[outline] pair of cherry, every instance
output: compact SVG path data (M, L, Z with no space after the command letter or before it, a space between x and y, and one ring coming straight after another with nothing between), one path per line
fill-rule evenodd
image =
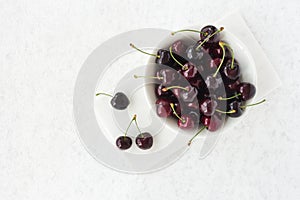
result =
M128 131L132 123L135 122L135 124L139 132L139 133L135 139L135 142L138 147L143 150L146 150L151 148L153 144L153 137L150 133L146 132L141 132L141 131L137 123L137 117L138 116L134 115L127 128L124 135L117 138L116 141L116 145L119 149L124 150L129 149L132 145L133 142L132 141L131 137L127 136Z

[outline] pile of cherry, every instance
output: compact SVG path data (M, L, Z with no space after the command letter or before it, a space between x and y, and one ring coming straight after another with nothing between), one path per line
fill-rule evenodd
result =
M131 43L130 46L143 53L155 57L156 68L154 76L141 76L135 75L134 78L150 78L156 80L155 89L156 99L156 112L159 117L169 118L176 118L178 127L184 129L199 129L195 135L189 140L189 146L193 139L205 129L213 132L221 128L227 116L235 118L241 116L246 107L257 105L264 102L265 100L252 104L245 105L245 102L255 96L256 89L253 84L242 81L240 67L238 61L235 59L233 50L227 42L221 40L220 35L224 28L217 29L215 26L209 25L201 29L201 31L186 29L173 32L172 35L181 32L190 31L200 33L200 40L192 43L186 40L177 40L166 49L159 49L156 54L148 53L136 47ZM132 145L132 139L126 135L133 121L139 131L135 141L137 146L141 149L145 150L151 148L153 144L153 136L148 132L141 132L136 121L136 115L134 115L127 128L124 135L117 138L116 145L121 150L129 149ZM99 93L95 95L106 95L112 97L111 102L112 107L119 110L125 110L130 102L124 93L118 92L114 96L106 93Z
M192 45L183 40L178 40L172 44L166 49L159 49L157 54L148 54L156 57L154 62L158 64L153 76L144 77L157 79L158 83L155 85L156 103L156 111L158 116L166 118L171 117L176 119L178 127L185 129L190 129L202 127L195 136L199 134L205 128L210 131L216 131L222 126L226 116L235 118L241 116L246 107L256 105L266 100L250 105L245 105L245 101L253 98L256 92L256 88L252 83L242 82L240 67L238 62L234 57L234 51L227 42L220 40L220 35L224 28L217 29L215 26L209 25L201 29L201 31L187 29L173 32L172 35L180 32L189 31L200 33L200 39ZM144 53L144 52L131 44L132 47Z

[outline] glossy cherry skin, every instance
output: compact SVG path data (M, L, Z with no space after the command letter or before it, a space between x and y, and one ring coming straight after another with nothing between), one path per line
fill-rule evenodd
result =
M219 30L214 26L212 25L208 25L206 26L201 29L200 38L202 40L204 40L211 35L217 31ZM217 42L219 41L219 38L220 34L218 33L214 35L215 36L210 37L208 41L206 42L210 43Z
M232 80L237 80L235 79L239 78L240 74L240 68L238 63L234 60L233 66L231 68L232 60L233 59L228 59L228 61L227 61L223 70L224 73L226 77Z
M156 104L156 111L158 116L160 117L164 117L164 118L168 117L172 114L172 110L170 106L171 101L167 99L163 98L159 99L157 99Z
M113 107L118 110L123 110L127 108L130 102L128 98L124 93L120 92L119 92L115 94L113 98L112 98L110 102L112 106Z
M185 114L181 116L182 120L178 119L178 124L177 122L178 127L182 128L183 129L192 129L194 128L196 123L195 121L195 117L190 114ZM185 121L182 121L183 120Z
M198 90L203 87L206 87L203 80L200 76L197 75L193 78L189 79L189 82L191 85L192 86L198 89Z
M191 86L188 86L186 87L188 91L185 90L181 90L180 94L180 98L185 102L192 102L196 99L198 94L198 90L196 88Z
M191 61L197 61L202 59L205 53L204 49L201 48L197 49L197 46L200 44L195 44L197 45L190 45L186 50L186 58Z
M166 90L166 91L163 89L167 87L162 84L159 85L156 85L155 89L155 93L157 97L162 97L169 98L173 96L173 94L171 90Z
M231 117L235 118L240 117L243 113L243 111L240 106L241 106L241 102L236 100L232 101L231 103L229 103L228 107L228 111L236 110L235 111L234 113L227 113L228 116Z
M178 55L183 56L187 48L187 47L182 40L177 40L179 41L175 41L172 45L172 54L173 52L176 53Z
M209 47L209 54L213 59L215 58L219 58L221 59L223 55L223 51L221 47L220 48L219 44L215 44Z
M153 145L153 138L151 134L147 132L142 132L144 133L141 133L137 136L135 141L137 146L141 149L145 150L150 149Z
M209 116L202 115L200 119L201 123L205 126L206 126L208 130L212 132L216 131L222 126L222 122L221 118L217 115L213 115L209 117Z
M169 85L178 80L179 76L178 72L176 70L172 69L162 69L158 71L156 75L158 77L162 77L162 80L161 80L164 85Z
M126 136L121 136L119 137L118 137L116 141L116 145L119 149L124 150L129 149L132 145L132 139L130 137Z
M217 105L218 105L217 101L216 101L212 98L205 98L200 104L200 111L203 115L208 116L212 116L215 112Z
M198 73L198 70L193 63L189 62L184 65L184 69L181 70L182 75L187 79L195 78Z
M209 77L208 75L205 81L207 88L210 89L215 90L220 87L223 83L222 78L221 78L217 76L218 77L213 77L211 74Z
M169 51L161 49L159 49L157 53L158 56L160 56L156 58L155 62L158 64L166 65L171 66L174 62L174 61L171 56Z
M253 98L256 92L256 89L254 85L250 83L242 82L242 83L238 85L238 93L242 94L238 97L242 100L245 101L250 99Z

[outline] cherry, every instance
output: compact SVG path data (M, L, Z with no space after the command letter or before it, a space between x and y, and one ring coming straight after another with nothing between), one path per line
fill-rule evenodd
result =
M158 76L156 77L162 77L162 83L166 85L168 85L175 81L176 80L178 80L179 76L179 75L175 70L171 69L162 69L158 71L156 75Z
M189 60L194 61L201 60L205 54L205 53L204 49L200 49L198 50L196 49L197 45L197 44L195 45L190 45L186 50L186 56Z
M187 106L188 110L199 110L199 103L197 100L192 102L187 103L186 108Z
M177 125L179 125L177 126L183 129L191 129L195 127L195 121L193 116L188 114L185 114L181 116L181 119L178 119Z
M179 55L183 55L187 48L187 47L182 40L178 40L176 41L172 44L172 48L174 52L175 53Z
M229 83L225 86L228 86L226 88L233 91L237 91L239 89L238 85L239 86L241 82L240 81L238 78L237 80L231 83Z
M198 70L193 63L189 62L184 65L184 68L185 69L181 70L182 75L187 79L196 78L194 77L198 74Z
M212 116L215 112L217 105L218 105L216 101L212 98L205 98L200 104L200 112L206 116Z
M130 42L130 46L138 51L147 55L153 56L156 57L155 62L158 64L167 65L169 66L173 64L173 60L171 59L170 54L167 50L161 49L158 50L157 54L152 54L144 51L138 48L134 45L131 43Z
M185 87L188 89L186 90L182 90L180 94L180 98L185 102L192 102L196 99L198 94L198 90L194 87L190 86Z
M142 132L144 133L141 133L137 136L135 141L137 145L140 149L146 150L151 148L153 144L153 138L151 134L147 132Z
M207 76L207 77L205 81L207 88L210 89L215 90L220 87L223 83L222 79L219 77L215 77L211 75Z
M200 119L201 122L209 131L213 132L217 130L222 126L222 122L221 118L216 115L208 116L202 115Z
M200 37L202 41L207 40L206 42L210 43L214 42L218 42L220 34L218 33L223 30L222 26L219 31L215 26L212 25L208 25L206 26L201 29Z
M157 99L156 104L156 110L157 114L159 117L163 117L165 118L170 116L172 112L172 110L170 106L171 101L167 99L163 98L159 99Z
M231 113L226 114L230 117L237 118L235 117L240 117L242 115L243 111L241 108L241 102L240 102L236 100L235 100L231 102L230 102L228 106L228 111L233 110L235 110L235 112Z
M103 93L97 93L96 96L102 95L106 95L107 96L112 97L112 98L110 102L113 108L117 109L118 110L123 110L127 108L130 103L129 99L128 98L125 94L121 92L118 92L113 96L109 94Z
M250 99L253 98L256 92L256 89L254 85L250 83L243 82L238 85L238 93L242 94L238 97L242 100L245 101Z
M121 136L119 137L118 137L116 141L116 145L119 149L124 150L129 149L132 145L132 139L130 137L126 136Z
M156 85L155 89L156 93L155 91L156 96L161 97L171 97L173 94L171 90L164 90L166 89L163 89L167 87L162 84L158 85Z
M212 45L210 46L209 51L209 55L213 58L222 58L223 54L223 51L221 46L217 43L218 44Z
M232 59L228 59L225 65L224 69L224 73L226 77L232 80L236 80L240 75L240 70L239 65L236 60Z
M266 100L264 99L258 102L253 104L243 105L242 104L240 101L236 100L232 101L229 105L229 113L228 111L227 114L228 116L236 118L237 117L241 116L246 107L255 106L265 102ZM231 111L236 111L234 112L230 112Z

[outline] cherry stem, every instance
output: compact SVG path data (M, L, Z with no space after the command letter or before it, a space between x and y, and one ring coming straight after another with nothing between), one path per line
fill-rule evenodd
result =
M235 95L227 98L224 98L220 96L219 98L218 96L218 100L228 100L233 99L241 95L240 93L239 93Z
M220 41L219 44L222 49L223 55L222 54L222 59L216 71L213 76L214 77L216 77L224 61L225 55L225 50L224 45L225 43Z
M162 91L166 92L167 91L174 88L178 88L186 91L188 91L190 90L184 87L178 86L171 86L169 87L163 88Z
M159 58L161 57L158 55L149 53L142 50L138 48L134 45L131 43L130 42L130 46L140 52L145 54Z
M222 42L220 41L219 43L221 47L221 44L220 43L222 43L223 48L225 45L229 50L231 54L232 60L231 65L231 69L235 68L233 67L234 65L234 53L233 49L229 46L230 45L224 42ZM224 55L224 52L223 53Z
M224 30L224 27L220 27L220 29L216 31L212 34L210 35L202 42L196 47L196 50L199 50L200 47L212 37L216 34Z
M110 97L114 97L112 95L105 93L97 93L96 96L103 95L109 96Z
M189 147L194 139L195 138L207 127L205 126L203 127L190 139L188 143L188 145Z
M172 104L171 102L170 105L174 115L180 120L184 123L185 123L185 120L180 117L176 112L174 106L173 102Z
M236 113L236 110L224 111L217 109L216 110L217 112L225 114L229 114Z
M134 75L134 78L149 78L161 80L163 79L163 77L155 76L144 76Z
M126 136L129 129L132 123L132 122L136 120L136 114L135 114L129 124L125 132L124 136Z
M181 64L173 55L172 51L172 47L171 45L169 49L170 53L170 54L173 60L182 67L183 71L185 69L184 65Z
M175 35L176 33L183 32L194 32L199 33L205 36L209 35L208 34L207 32L202 32L197 30L189 29L181 29L183 30L174 31L176 32L171 32L171 35Z
M267 99L264 99L256 103L252 104L244 105L245 106L240 106L240 108L244 108L243 109L247 107L254 106L264 103L266 100Z
M134 121L137 128L140 134L142 134L142 133L139 127L137 122L136 117L135 117Z

